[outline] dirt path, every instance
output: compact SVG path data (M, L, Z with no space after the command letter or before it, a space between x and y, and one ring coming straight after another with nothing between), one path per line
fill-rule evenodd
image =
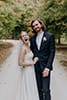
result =
M54 69L52 73L51 82L52 96L52 100L67 100L67 69L66 69L59 63L57 55L57 53L55 58L54 65Z
M20 68L18 66L18 57L20 46L20 45L19 41L10 41L14 44L14 48L13 46L11 54L1 66L0 64L0 100L15 100L16 90L18 82L20 78ZM52 73L51 82L51 87L52 93L51 91L52 96L52 100L67 100L67 73L65 69L64 71L64 69L60 64L58 61L57 56L55 58L54 65L54 69Z
M11 54L6 60L3 64L4 65L0 65L0 100L15 100L16 88L17 88L18 80L20 75L20 71L18 70L20 70L18 66L18 60L19 48L20 46L19 41L7 41L13 43L14 45L14 46L11 51L12 51Z

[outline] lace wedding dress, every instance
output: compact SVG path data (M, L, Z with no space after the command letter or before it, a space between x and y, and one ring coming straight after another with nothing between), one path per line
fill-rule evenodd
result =
M30 66L23 68L22 66L21 71L21 75L20 80L18 86L16 97L16 100L39 100L38 92L37 87L35 75L34 66ZM25 62L30 62L33 56L33 53L31 51L29 52L25 55Z

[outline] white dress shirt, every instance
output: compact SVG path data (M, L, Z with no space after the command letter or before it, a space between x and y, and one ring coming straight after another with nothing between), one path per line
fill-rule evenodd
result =
M41 33L38 33L36 39L36 43L39 51L41 43L44 32Z

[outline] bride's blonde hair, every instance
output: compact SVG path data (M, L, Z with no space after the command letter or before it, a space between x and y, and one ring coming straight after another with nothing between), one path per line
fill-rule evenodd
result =
M27 34L27 32L25 31L21 31L20 36L21 41L22 39L22 35L23 33Z

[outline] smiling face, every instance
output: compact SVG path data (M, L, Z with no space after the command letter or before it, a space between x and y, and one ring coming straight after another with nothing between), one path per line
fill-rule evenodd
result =
M27 33L22 31L21 34L21 40L22 40L24 44L28 44L29 40L29 35L28 37Z
M32 23L32 26L33 30L37 33L41 31L42 31L42 25L38 22L40 21L36 20Z

